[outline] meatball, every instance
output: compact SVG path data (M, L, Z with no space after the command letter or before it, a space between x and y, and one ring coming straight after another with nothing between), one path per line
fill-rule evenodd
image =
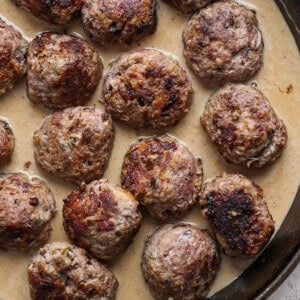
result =
M282 120L277 116L266 97L259 90L247 85L237 84L229 84L219 90L211 96L207 103L203 114L201 118L202 127L209 135L221 154L227 162L250 167L261 167L272 164L281 154L287 143L287 130Z
M94 181L87 185L85 184L74 190L64 201L63 213L65 230L68 236L74 243L83 248L88 250L96 257L102 259L110 259L124 251L132 241L141 226L142 217L139 210L138 203L131 193L113 184L109 183L105 178L101 180Z
M156 14L157 0L111 0L107 1L103 0L83 0L82 15L83 26L88 35L95 41L103 45L108 44L115 44L115 43L128 45L140 40L144 37L151 34L155 31L157 23L157 16Z
M194 300L205 299L211 285L216 275L220 262L219 255L215 244L208 234L193 225L184 223L172 224L165 225L159 228L146 240L142 260L142 270L145 280L148 284L151 292L155 299L161 300L170 299L178 300L185 299Z
M27 88L28 97L33 103L37 103L49 108L59 109L74 106L81 105L88 101L93 95L99 82L102 72L103 67L97 52L91 44L76 36L46 32L37 35L30 44L28 54L28 65Z
M258 23L255 12L241 5L234 1L219 1L206 7L192 17L188 22L183 32L184 52L187 62L199 78L205 83L211 85L218 85L227 82L242 82L258 72L263 63L263 42L261 33L258 27Z
M30 288L31 298L35 300L45 299L43 300L62 299L80 299L84 300L91 299L105 299L110 300L115 299L118 286L118 281L112 272L106 268L103 264L88 255L85 250L64 242L54 242L47 245L39 250L38 254L33 259L28 269L28 277Z
M56 212L56 203L53 195L46 183L41 179L37 177L28 178L30 177L23 173L2 173L0 176L0 248L6 250L26 250L38 246L49 238L52 229L51 222Z
M195 159L193 155L185 145L175 138L169 135L165 135L160 137L151 137L139 139L136 143L132 144L124 159L121 174L121 180L123 188L129 190L147 210L152 217L162 221L172 218L178 219L183 217L196 202L199 197L202 185L203 174L201 158Z
M28 44L26 40L22 37L21 33L16 30L11 26L7 24L0 18L0 96L4 94L8 91L12 89L16 82L22 78L26 73L27 69L26 60Z
M164 0L167 2L171 4L179 10L184 13L191 13L196 11L204 7L214 0Z
M123 55L113 63L113 65L104 78L103 93L106 109L108 113L112 114L113 118L126 124L136 128L143 128L147 127L158 128L163 128L174 125L183 117L188 110L192 100L193 91L192 86L185 72L180 66L176 60L154 49L145 49Z
M79 183L82 181L88 182L101 177L106 169L113 143L114 133L112 121L109 115L94 108L82 107L64 109L62 112L56 112L45 118L41 128L35 131L33 139L36 160L41 167L52 174L74 183Z
M274 222L269 212L264 197L262 188L244 176L239 174L224 174L205 183L202 196L200 200L202 214L208 221L225 253L232 257L236 257L245 259L252 258L260 252L269 241L274 231Z
M22 9L43 20L50 23L61 25L69 23L74 16L78 13L81 7L82 1L83 0L25 0L13 0L17 6L21 7Z
M11 128L7 122L6 120L0 119L0 164L7 162L10 158L13 152L14 148L14 135Z

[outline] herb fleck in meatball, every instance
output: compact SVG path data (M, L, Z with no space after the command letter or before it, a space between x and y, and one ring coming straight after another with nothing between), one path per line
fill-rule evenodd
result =
M118 281L111 271L106 268L103 264L88 255L85 250L64 242L54 242L47 245L39 250L38 254L33 259L28 269L28 275L31 297L35 300L71 299L94 300L100 299L111 300L115 299L118 286Z
M37 35L30 44L28 54L28 63L27 90L29 99L34 103L40 104L46 107L58 109L85 104L93 95L99 82L102 72L103 67L97 52L92 45L81 38L70 35L46 32Z
M206 296L215 277L220 263L220 258L215 243L205 232L190 224L178 223L180 224L171 224L165 225L157 229L146 241L142 259L142 270L145 280L148 284L151 292L155 299L160 300L170 299L179 300L185 299L194 300L206 299Z
M191 13L196 11L202 8L214 0L164 0L167 2L171 4L179 10L183 12L184 13Z
M264 197L262 188L247 178L242 175L236 174L224 174L205 183L202 196L200 201L202 214L208 221L225 253L233 257L237 257L246 259L254 257L263 249L270 239L274 231L274 222L269 212Z
M106 169L113 143L114 133L112 121L109 115L94 108L83 107L67 108L60 112L56 112L45 118L42 127L35 132L33 140L35 151L35 158L41 167L52 174L74 183L79 183L83 181L88 182L101 177Z
M126 124L136 128L143 128L147 127L158 128L163 128L174 125L182 118L188 110L192 100L193 90L190 82L185 71L181 68L177 61L157 50L153 49L145 49L122 55L116 60L104 78L103 94L107 112L111 114L113 118Z
M37 177L29 178L25 173L8 173L0 175L0 248L6 250L26 250L38 246L44 242L49 238L52 228L51 223L56 212L56 206L54 196L44 181Z
M209 135L221 154L227 162L244 165L248 167L261 167L272 164L281 154L287 143L287 131L283 122L275 113L268 100L259 90L249 86L240 84L229 84L219 90L211 96L207 103L201 119L202 126Z
M0 164L7 162L10 158L13 152L14 148L14 135L11 128L8 123L4 120L0 119Z
M103 178L102 180L94 181L87 185L85 184L76 189L65 199L63 208L64 226L66 232L69 238L77 245L90 251L96 257L102 259L111 259L125 250L132 241L139 229L141 224L142 218L137 202L131 193L115 185L110 183Z

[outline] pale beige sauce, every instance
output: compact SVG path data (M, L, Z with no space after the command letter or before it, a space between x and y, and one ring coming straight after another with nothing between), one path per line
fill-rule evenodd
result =
M187 17L160 1L158 13L159 24L156 33L152 36L143 40L140 45L135 45L130 49L137 49L145 46L158 48L171 53L179 58L182 66L187 70L195 90L194 100L189 113L178 125L168 131L186 143L194 154L203 158L205 179L218 175L222 172L239 171L253 179L264 188L266 199L278 229L284 218L296 193L300 176L299 118L300 112L300 59L298 50L288 28L273 1L265 0L242 1L257 7L259 23L263 33L265 45L264 66L254 79L269 99L275 110L283 119L287 125L289 136L288 146L283 155L273 166L259 170L247 170L227 165L219 155L199 125L199 117L203 110L205 102L212 91L205 88L187 67L182 56L181 33ZM62 199L71 191L72 186L50 176L36 166L33 155L32 142L33 131L39 127L43 118L50 111L30 105L26 95L25 79L9 93L0 99L0 114L9 119L16 137L16 146L12 161L0 171L10 171L23 170L24 163L28 161L33 162L27 172L44 177L55 194L58 208L50 241L67 240L62 225ZM145 238L156 226L155 222L145 217L141 229L134 242L120 258L112 263L112 269L119 280L118 299L152 299L141 274L140 260ZM27 267L34 252L25 254L21 253L0 252L0 299L7 300L29 299L29 291L27 281ZM123 157L131 142L141 135L148 135L152 131L137 131L115 123L116 133L113 151L105 177L118 184ZM0 13L7 20L22 30L27 39L33 38L37 32L59 28L45 23L18 9L8 0L0 0ZM220 271L211 291L213 293L226 285L242 272L249 263L235 259L230 259L222 255L222 263ZM201 216L198 204L185 220L196 223L202 228L207 228L206 223ZM105 50L98 48L106 66L120 51L115 45ZM102 82L101 81L94 97L87 105L95 105L102 110L105 110L100 102ZM68 26L68 32L75 32L83 35L80 19ZM292 84L293 88L288 94L286 88Z

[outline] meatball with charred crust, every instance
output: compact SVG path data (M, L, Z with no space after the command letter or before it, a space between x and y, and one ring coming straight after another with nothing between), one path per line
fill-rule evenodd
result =
M185 299L194 300L206 299L207 294L219 268L220 260L216 245L209 235L195 226L190 224L182 223L165 225L154 231L146 241L141 263L143 275L145 280L148 284L151 292L155 299L160 300L170 299L179 300Z
M139 204L131 193L113 184L109 183L105 178L101 180L94 181L87 185L83 184L72 192L68 196L64 201L63 213L65 230L68 236L74 243L90 252L96 257L102 259L110 259L124 251L132 241L139 229L141 224L142 218L139 208Z
M102 72L103 66L98 54L91 44L81 38L71 35L51 33L52 32L44 32L37 35L30 44L28 54L27 94L29 98L33 103L40 104L48 108L60 109L72 106L82 105L92 97L98 85Z
M114 63L104 78L103 95L107 112L111 114L113 118L135 128L144 128L148 127L157 128L165 128L177 124L183 117L188 110L192 100L193 90L190 82L185 71L181 68L177 61L171 57L155 49L144 49L120 56Z
M162 221L172 218L178 219L183 217L194 205L199 197L202 185L203 172L201 159L195 159L193 155L185 145L175 138L168 135L158 137L153 137L143 138L131 145L130 149L126 154L124 160L121 173L121 181L124 188L132 192L142 206L144 206L152 217Z
M269 212L268 207L265 201L262 188L244 176L239 174L224 174L205 183L200 201L202 214L208 221L216 235L217 239L225 253L232 257L236 257L246 259L256 256L266 245L270 239L274 231L274 222Z
M7 121L3 120L5 119L0 119L0 165L8 161L13 153L14 149L15 140L13 132Z
M266 97L258 89L242 84L229 84L212 95L206 104L204 112L201 118L201 123L203 128L209 135L221 154L227 162L250 167L261 167L272 164L281 154L287 143L287 131L283 122L274 111Z
M116 43L125 45L129 45L140 40L144 37L151 34L155 31L157 23L157 13L156 15L157 0L83 0L82 15L83 26L88 35L95 41L103 45Z
M196 11L204 7L214 0L164 0L167 2L171 4L179 10L184 13L191 13Z

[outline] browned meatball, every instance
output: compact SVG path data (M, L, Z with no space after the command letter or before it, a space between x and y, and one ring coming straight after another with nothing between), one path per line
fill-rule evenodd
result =
M247 85L239 84L229 84L219 90L211 96L207 103L203 114L201 118L201 122L204 129L209 135L221 154L229 163L240 164L250 167L261 167L273 163L281 154L287 143L287 131L283 122L275 113L268 100L259 90Z
M28 44L21 34L11 26L7 24L0 18L0 96L4 94L8 91L12 89L16 82L22 78L26 73L27 69L26 60Z
M83 26L88 35L95 41L103 45L116 43L128 45L140 40L144 37L155 32L157 21L156 11L157 1L155 0L83 0L82 14Z
M246 259L251 258L259 253L269 241L274 231L274 222L270 214L266 203L264 197L262 188L244 176L239 174L225 174L221 175L205 183L202 196L200 201L202 214L208 221L225 253L233 257L237 257Z
M56 204L52 193L45 182L39 178L35 177L29 178L25 173L7 173L0 175L0 248L6 250L26 250L38 246L49 238L52 229L51 222L54 217L56 210Z
M106 268L103 264L88 255L85 250L64 242L54 242L47 245L39 250L38 254L33 259L28 269L28 278L30 286L30 290L31 298L35 300L49 300L60 299L65 300L70 299L91 300L98 300L100 299L111 300L115 299L118 286L118 281L112 272Z
M112 114L113 118L126 124L136 128L152 127L155 128L163 128L174 125L182 118L188 110L192 100L193 88L184 70L180 66L176 60L155 49L144 49L138 51L123 55L113 63L111 70L109 70L104 79L103 92L104 99L107 112Z
M20 7L24 10L41 19L50 23L56 24L60 24L60 25L69 23L74 16L78 13L81 7L82 0L13 0L16 4L16 5Z
M101 180L94 181L87 185L85 184L74 190L64 201L63 213L65 230L68 236L74 243L83 248L88 250L96 257L102 259L110 259L124 251L132 241L141 226L142 217L139 210L138 203L131 193L113 184L109 183L105 178Z
M14 143L14 135L11 128L7 122L6 120L0 119L0 164L2 164L8 161L13 153L15 141Z
M164 0L167 2L171 4L179 10L183 12L184 13L191 13L196 11L204 7L214 0Z
M241 5L234 1L218 1L206 7L192 17L188 22L183 32L184 52L187 62L199 78L209 85L216 84L221 84L227 82L242 82L256 73L261 67L263 59L263 42L261 33L258 27L258 23L255 12Z
M41 167L52 174L74 183L79 183L83 181L88 182L101 177L105 171L113 144L114 134L112 121L109 115L94 108L82 107L69 108L46 117L41 128L35 131L33 140L35 149L35 158Z
M215 277L220 263L219 255L215 244L208 234L193 225L184 223L172 224L165 225L157 229L146 241L142 259L142 270L145 280L148 284L151 292L155 299L162 300L169 299L180 300L184 299L195 300L206 299L206 296Z
M40 104L46 107L59 109L83 104L93 96L99 82L102 72L103 67L97 52L91 44L76 36L46 32L37 35L30 44L28 54L28 63L27 90L29 99L34 103Z
M130 149L126 154L124 160L121 173L121 181L124 188L132 192L142 206L146 208L151 216L159 220L164 221L172 217L177 219L183 217L196 202L199 197L202 185L203 172L201 159L195 159L193 155L185 145L175 138L168 135L158 137L153 137L143 138L131 145Z

